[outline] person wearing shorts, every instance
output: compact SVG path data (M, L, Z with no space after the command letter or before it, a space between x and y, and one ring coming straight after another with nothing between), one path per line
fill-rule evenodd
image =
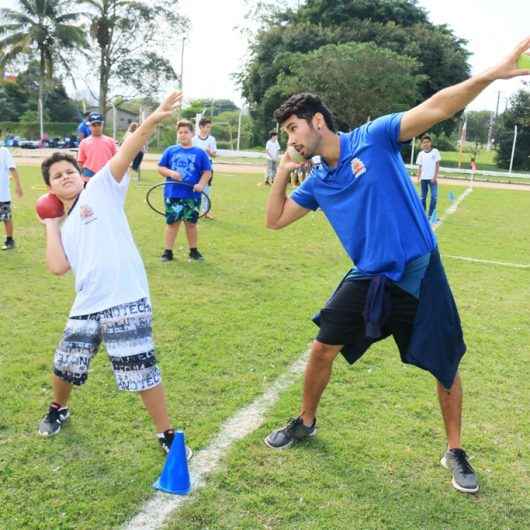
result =
M15 182L15 192L18 198L22 197L23 193L18 173L16 169L16 165L9 151L4 147L0 147L0 222L4 223L6 238L1 250L11 250L15 248L15 241L13 238L13 232L14 230L12 218L11 198L10 185L9 181L11 176Z
M520 46L508 59L483 74L441 91L420 105L406 112L382 116L345 134L336 134L333 115L317 95L306 93L293 95L275 111L275 118L288 136L288 145L293 147L307 160L320 155L306 180L287 198L286 194L290 170L298 167L287 151L281 160L267 204L267 227L279 230L318 208L322 210L354 265L313 320L320 328L312 345L305 374L302 404L299 416L283 427L270 433L264 441L271 449L283 449L316 435L316 415L319 402L331 376L333 362L340 352L350 364L356 362L374 342L393 336L403 361L429 371L437 379L437 391L448 443L440 464L452 471L452 485L460 491L474 493L479 489L476 475L461 444L462 386L458 371L460 361L466 350L459 315L439 255L435 236L403 161L400 150L403 144L461 110L495 79L520 75L515 65L518 55L524 51Z
M168 262L173 260L173 249L180 225L184 221L189 248L189 261L200 261L204 259L198 248L198 241L197 224L201 202L201 193L205 188L211 175L211 165L209 157L203 149L193 146L193 124L187 120L180 120L177 124L177 136L179 144L168 147L164 152L159 162L159 174L166 178L164 192L166 226L164 242L165 247L160 260Z
M114 157L85 184L76 159L68 154L56 152L42 163L43 178L49 190L62 200L66 214L62 217L42 220L46 228L46 257L48 268L53 274L62 275L70 270L74 273L76 296L68 318L63 337L55 352L53 367L53 400L38 429L39 434L49 437L57 434L70 415L68 404L72 387L83 385L87 379L91 362L103 341L111 362L118 389L138 393L154 423L160 445L165 452L169 452L174 436L166 408L164 392L152 337L149 289L143 262L134 242L125 213L124 207L129 181L127 170L135 155L160 122L169 116L181 99L181 94L176 92L169 95L155 112L149 116L135 132L128 137Z

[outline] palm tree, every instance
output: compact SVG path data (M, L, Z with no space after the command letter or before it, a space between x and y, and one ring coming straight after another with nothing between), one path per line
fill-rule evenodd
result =
M59 63L63 65L68 73L71 69L65 56L65 52L81 49L87 46L85 31L82 27L75 25L82 17L82 13L72 11L72 2L68 0L18 0L18 9L0 8L0 71L9 63L21 56L32 57L38 53L39 67L39 108L40 132L42 137L44 133L43 119L44 109L44 97L46 81L52 78L55 64Z

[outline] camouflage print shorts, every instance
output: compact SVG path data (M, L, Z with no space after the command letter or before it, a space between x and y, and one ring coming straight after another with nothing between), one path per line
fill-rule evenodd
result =
M201 202L201 199L165 198L165 215L167 225L182 221L194 224L198 221Z
M9 202L0 202L0 221L7 221L11 220L11 203Z

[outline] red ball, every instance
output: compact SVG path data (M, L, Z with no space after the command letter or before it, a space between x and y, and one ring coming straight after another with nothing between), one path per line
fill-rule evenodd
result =
M59 198L55 195L51 193L48 193L43 195L37 200L36 205L36 211L39 217L43 219L61 217L64 215L64 207L62 203Z

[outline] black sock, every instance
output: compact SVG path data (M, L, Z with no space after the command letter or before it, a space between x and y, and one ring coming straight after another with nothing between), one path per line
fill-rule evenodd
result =
M6 243L12 242L13 240L14 239L10 236L6 236Z
M190 248L190 252L197 252L197 247L192 247L194 248Z

